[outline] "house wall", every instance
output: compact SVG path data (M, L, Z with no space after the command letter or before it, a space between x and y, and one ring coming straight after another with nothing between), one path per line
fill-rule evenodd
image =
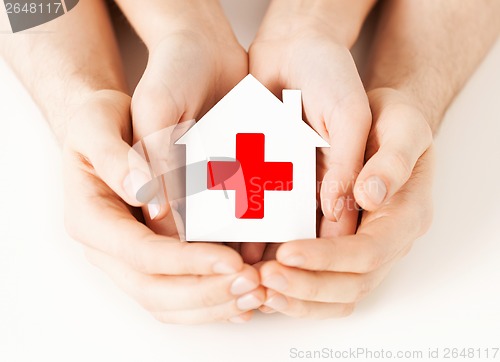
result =
M186 227L187 233L185 238L189 241L251 241L282 242L295 239L316 237L316 172L315 167L316 149L310 145L305 149L298 147L288 140L279 147L275 137L268 136L266 142L269 146L266 150L266 158L270 161L293 161L293 189L289 191L264 191L264 219L237 219L235 215L235 191L208 190L189 195L186 201L187 213ZM187 175L188 180L200 179L200 175L193 169L188 168ZM188 182L187 191L199 190L199 184L195 186ZM195 158L191 157L188 150L188 163L194 162ZM206 177L202 182L206 183Z

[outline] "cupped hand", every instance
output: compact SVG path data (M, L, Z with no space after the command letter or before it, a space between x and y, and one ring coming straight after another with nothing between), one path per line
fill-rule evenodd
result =
M175 31L165 35L151 47L147 68L133 96L132 103L133 137L135 143L140 141L147 151L153 174L159 182L156 195L149 203L145 213L148 225L159 233L165 234L169 232L170 202L176 199L167 194L175 191L169 189L165 174L182 163L168 158L177 150L171 148L174 127L181 122L198 119L242 79L248 74L248 61L247 54L237 41L229 25L222 18L215 27L193 22L191 29Z
M321 210L324 217L332 222L332 227L338 235L353 234L356 228L358 214L353 195L354 184L363 164L366 143L371 123L371 114L367 96L350 52L347 46L337 39L332 29L320 22L316 22L305 15L286 12L282 15L274 13L265 19L249 52L250 72L280 98L282 89L300 89L302 93L305 121L332 146L328 149L320 149L318 156L317 178L321 186ZM262 257L265 245L257 246L249 244L240 246L244 259L253 262L259 261Z
M433 167L432 133L423 115L403 94L391 89L376 89L368 93L374 118L367 146L367 162L359 176L355 188L355 194L359 196L359 202L364 204L366 180L375 175L381 179L388 187L390 197L383 204L373 211L364 210L360 224L355 235L339 235L337 230L327 218L322 219L319 239L293 241L281 245L276 253L276 260L264 262L260 267L262 283L267 289L267 299L262 310L266 312L277 311L293 317L323 318L343 316L351 313L356 303L368 294L384 280L396 262L408 252L414 241L429 228L432 217L432 204L431 195Z
M88 259L103 270L123 289L161 321L171 323L200 323L224 320L243 322L251 317L251 311L262 304L265 293L255 269L244 264L240 256L231 248L220 245L200 243L193 244L181 242L173 231L170 236L158 235L133 216L139 214L126 203L141 207L140 202L135 199L138 173L147 173L149 167L139 155L135 155L129 144L131 139L130 96L116 91L106 90L95 93L85 101L71 119L64 145L65 222L69 234L84 245Z

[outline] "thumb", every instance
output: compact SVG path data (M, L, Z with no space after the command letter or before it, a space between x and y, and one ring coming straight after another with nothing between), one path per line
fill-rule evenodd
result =
M85 110L80 112L71 122L66 145L79 154L82 160L90 166L98 177L129 205L140 206L148 202L156 192L157 186L151 175L148 163L138 150L133 148L124 140L128 138L127 134L130 127L130 97L122 93L111 91L101 91L99 95L85 103Z
M370 137L371 141L375 140L378 145L378 150L366 150L373 154L366 163L359 175L354 188L355 199L362 208L372 211L376 209L395 194L409 179L417 161L420 157L430 146L432 142L432 132L425 118L420 111L403 99L401 95L392 90L379 90L368 93L372 109L374 122Z

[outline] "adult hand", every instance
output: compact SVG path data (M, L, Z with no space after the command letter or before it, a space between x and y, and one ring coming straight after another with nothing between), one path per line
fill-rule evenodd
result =
M262 283L267 289L267 299L262 310L268 312L275 310L290 316L320 318L343 316L351 313L356 303L382 282L396 262L408 252L414 241L429 228L432 216L431 185L433 170L432 134L423 114L399 92L386 88L374 90L368 93L373 113L373 124L367 146L367 162L359 177L355 190L364 186L363 182L372 175L379 175L389 186L390 190L403 186L380 207L373 211L363 211L361 222L355 235L340 236L332 222L325 218L321 222L320 239L292 241L281 245L276 253L276 261L264 262L260 268Z
M371 115L367 97L349 49L352 38L347 39L343 31L337 29L338 22L334 21L335 13L332 9L327 10L331 14L318 14L319 8L307 6L296 1L289 2L274 1L249 51L250 72L279 97L282 89L300 89L302 93L305 121L330 143L330 149L320 149L318 159L318 179L321 183L321 208L325 218L336 223L331 226L338 235L354 234L358 217L358 213L353 196L353 185L363 165L366 144L371 122ZM248 243L241 246L243 258L251 263L261 260L265 245L255 246ZM321 21L323 16L329 16L331 21ZM322 2L327 6L338 2Z
M122 199L133 205L141 205L134 197L135 193L133 179L138 172L147 172L147 166L139 155L134 155L128 143L131 137L130 116L130 97L117 91L99 91L87 99L69 122L67 136L64 143L64 162L65 216L67 229L71 236L83 243L89 260L103 270L123 289L161 321L171 323L201 323L228 319L237 322L247 321L251 316L251 310L260 306L264 299L264 290L259 286L259 275L252 267L243 264L241 257L233 250L225 246L200 243L193 244L180 242L174 233L169 237L156 234L134 217L133 211ZM136 170L130 173L130 166Z

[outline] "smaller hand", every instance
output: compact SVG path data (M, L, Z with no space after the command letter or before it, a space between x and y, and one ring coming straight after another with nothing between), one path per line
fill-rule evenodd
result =
M282 89L301 89L305 121L332 146L328 149L319 149L318 156L317 179L321 184L320 196L322 214L335 226L338 236L355 233L358 216L353 194L354 183L363 165L366 143L371 124L371 115L367 96L350 52L346 44L336 37L334 29L307 13L290 11L284 2L280 2L286 6L279 7L266 17L256 38L249 51L250 72L280 98ZM262 260L266 244L243 244L240 249L244 260L251 263Z
M358 179L355 190L363 204L366 195L363 191L365 180L374 175L381 178L387 186L388 194L383 204L373 211L364 210L361 222L355 235L338 236L332 222L324 218L321 225L319 239L294 241L282 244L276 252L276 260L263 263L260 267L262 283L267 289L267 297L263 311L268 312L275 310L290 316L320 318L344 316L352 312L356 303L368 294L382 282L396 262L409 251L414 241L429 228L432 217L431 186L433 166L432 136L429 127L419 111L409 103L403 95L391 89L378 89L368 93L374 116L374 121L367 145L368 160ZM374 206L366 201L365 205Z
M122 199L133 205L140 206L129 186L131 148L128 143L131 137L130 96L114 91L100 91L86 101L71 120L64 148L65 220L69 234L84 245L88 259L104 271L123 289L162 322L187 324L226 320L241 322L250 319L253 310L262 304L265 293L255 269L243 263L240 255L228 247L212 244L180 242L174 233L169 237L156 234L134 217L137 212L129 207ZM135 161L136 172L147 167L139 155Z
M181 162L174 156L172 133L176 125L181 122L197 120L241 80L248 73L247 54L237 42L229 27L220 24L220 29L205 29L203 24L195 23L191 29L167 34L151 49L147 68L132 98L132 119L134 132L133 137L135 143L142 142L160 186L144 212L148 226L160 234L168 235L170 227L165 219L170 214L170 203L176 199L171 196L176 192L168 183L164 175L175 167L182 167Z

